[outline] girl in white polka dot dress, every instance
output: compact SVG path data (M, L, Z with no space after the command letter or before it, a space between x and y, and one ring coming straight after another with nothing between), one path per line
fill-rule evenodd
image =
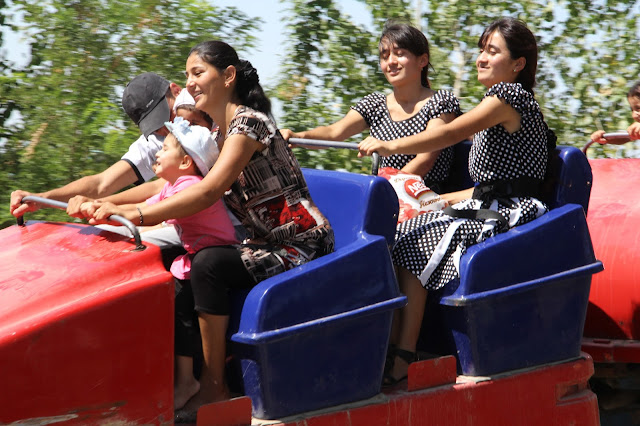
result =
M461 113L458 101L452 93L443 90L433 91L428 80L429 54L429 46L428 41L422 32L408 24L388 22L385 26L379 42L380 66L387 80L393 88L393 92L388 95L377 93L370 94L357 103L342 119L333 124L298 133L286 129L280 130L286 140L290 137L341 141L370 128L370 134L380 140L390 140L412 135L433 127L449 122ZM440 185L448 176L453 157L453 148L447 147L442 150L436 150L428 153L391 155L382 158L381 166L394 168L423 177L425 184L436 192L440 192Z
M478 183L475 188L456 194L459 202L448 209L421 215L399 225L392 254L398 273L401 290L408 296L408 305L400 311L391 339L397 348L389 363L385 381L391 384L406 377L408 364L415 359L416 344L419 334L428 290L437 290L458 276L459 259L468 247L515 226L531 221L547 212L547 206L537 198L540 185L545 175L549 150L555 145L555 135L548 129L533 93L537 63L537 49L535 37L521 20L502 18L492 23L481 36L478 45L481 49L476 61L478 79L488 90L480 104L470 111L451 122L429 131L398 140L381 142L370 136L359 144L360 155L369 155L376 151L383 155L423 152L441 149L473 135L473 143L469 158L469 169L472 179Z

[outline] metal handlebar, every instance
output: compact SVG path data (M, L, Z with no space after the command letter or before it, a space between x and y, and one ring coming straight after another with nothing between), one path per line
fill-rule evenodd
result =
M610 140L610 141L622 139L629 140L631 140L627 131L616 131L618 132L614 132L604 133L602 136L603 139ZM595 141L590 141L582 148L582 152L586 154L588 149L594 142Z
M298 138L290 138L288 142L295 145L304 146L318 147L323 148L341 148L354 150L358 150L358 144L353 143L333 141L323 140L317 140ZM374 152L372 155L372 175L377 175L378 173L380 159L378 153Z
M629 139L629 133L626 131L618 131L616 132L604 133L602 137L605 139L609 140L622 139Z
M136 245L135 251L144 250L146 247L142 243L139 231L135 225L124 217L117 215L111 215L109 219L119 223L127 228L131 233ZM23 197L22 202L34 202L48 206L61 209L66 210L68 203L31 195ZM20 226L24 226L24 220L22 216L17 218L17 224Z
M594 141L590 141L582 148L582 151L586 156L588 148L594 143Z

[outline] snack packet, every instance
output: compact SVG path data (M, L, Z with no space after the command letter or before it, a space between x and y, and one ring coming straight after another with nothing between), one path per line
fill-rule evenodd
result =
M406 173L391 167L384 167L379 169L378 175L387 179L395 190L399 201L399 207L398 224L424 213L431 211L444 209L447 205L446 201L424 184L422 178L418 175Z

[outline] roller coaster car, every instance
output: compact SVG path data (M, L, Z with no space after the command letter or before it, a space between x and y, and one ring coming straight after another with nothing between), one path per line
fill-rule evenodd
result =
M165 424L173 422L173 280L164 268L157 246L137 252L126 238L85 225L29 221L25 227L14 226L0 231L3 246L0 250L0 372L0 423L123 424ZM437 309L426 309L442 331L429 342L456 356L458 373L477 376L501 373L480 383L456 383L455 359L450 368L436 368L454 381L434 382L423 392L399 393L360 411L350 411L350 419L360 416L364 425L385 413L389 425L419 424L427 416L436 424L460 424L460 409L472 416L476 425L493 424L504 413L515 424L535 424L550 418L597 425L594 396L585 388L591 360L580 356L579 345L591 274L602 268L593 255L584 213L590 193L589 165L577 158L569 147L557 151L548 200L553 210L541 218L470 248L460 263L461 279L451 283L435 298ZM262 282L248 292L235 293L230 332L232 358L239 360L239 377L256 418L276 418L378 396L393 311L407 302L399 292L388 248L393 241L398 210L397 198L388 182L378 177L330 171L303 170L314 200L328 217L336 233L336 252ZM457 165L465 164L468 145L460 144ZM532 385L537 413L531 414L530 398ZM446 406L456 407L455 412L433 408Z
M245 393L251 397L255 417L271 419L364 398L378 393L389 327L387 318L390 306L400 306L386 248L379 241L376 255L370 257L371 246L358 257L351 250L375 234L383 234L388 244L392 244L397 202L382 179L342 173L306 170L305 174L314 199L333 225L338 239L336 253L263 282L244 300L239 328L231 339L249 350L236 352L242 359L242 371ZM591 185L591 171L585 156L576 148L562 147L554 153L544 195L551 211L541 218L472 247L462 258L460 267L461 277L432 298L438 302L438 309L427 309L426 319L436 317L437 328L428 323L423 329L427 335L435 329L440 335L423 338L423 349L432 352L456 355L459 373L472 376L486 376L580 357L580 347L591 276L603 268L594 256L585 217ZM471 143L465 141L456 147L454 190L470 186L466 164ZM364 224L385 223L376 230L354 223L354 211L364 213ZM370 275L352 268L366 264ZM315 276L307 275L306 268L313 269ZM361 185L371 191L356 190ZM379 322L373 325L375 311Z

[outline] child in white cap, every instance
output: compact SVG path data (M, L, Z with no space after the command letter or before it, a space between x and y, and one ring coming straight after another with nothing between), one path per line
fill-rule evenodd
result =
M200 110L195 107L195 101L186 89L182 89L182 90L175 100L173 108L176 117L181 117L188 121L193 125L206 127L213 131L214 126L214 122L204 111Z
M187 254L178 257L173 261L170 270L176 281L176 329L181 328L185 332L175 333L176 337L185 336L181 341L175 341L176 365L174 391L174 409L180 409L199 389L199 383L193 375L193 357L199 349L200 337L196 314L193 308L193 297L190 284L190 269L192 256L201 248L237 244L235 230L222 199L207 208L189 217L168 220L167 224L173 224L176 228ZM160 193L139 204L117 205L110 203L101 203L97 211L102 210L105 215L117 214L122 215L125 210L137 211L139 215L139 225L144 225L143 208L158 202L202 180L217 160L219 149L209 128L195 125L191 126L189 121L177 116L174 121L164 123L171 133L165 138L162 149L156 154L155 174L167 181Z

